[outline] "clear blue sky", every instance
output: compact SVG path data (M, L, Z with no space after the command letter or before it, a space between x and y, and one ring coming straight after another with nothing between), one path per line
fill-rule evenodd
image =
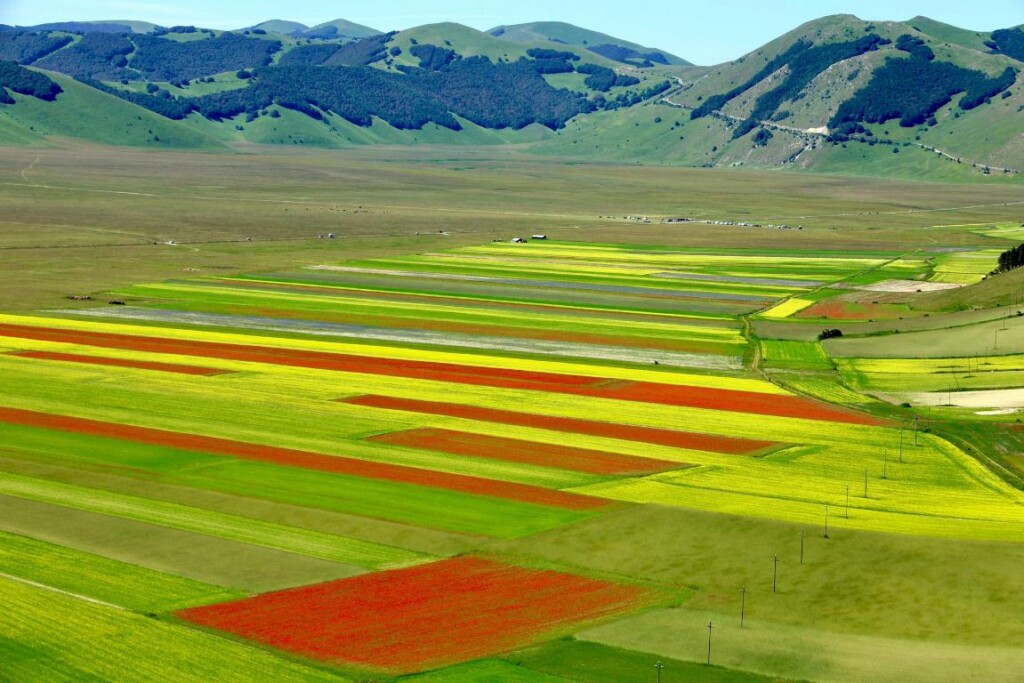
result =
M1024 0L919 0L913 3L900 0L790 0L717 0L687 3L676 0L634 0L612 6L592 0L509 0L500 4L475 0L446 0L438 4L423 0L387 0L380 2L346 2L323 0L0 0L0 23L27 25L57 21L105 19L141 19L164 25L189 24L221 29L235 29L278 17L311 25L340 17L386 31L442 21L455 21L483 30L499 25L537 21L565 21L649 46L665 49L699 64L712 64L734 59L806 21L826 14L853 13L862 18L904 20L920 14L972 30L988 30L1024 24Z

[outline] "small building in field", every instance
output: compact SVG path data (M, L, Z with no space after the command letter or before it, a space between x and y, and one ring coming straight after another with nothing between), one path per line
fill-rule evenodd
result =
M542 234L534 234L536 235L532 235L531 239L536 240L546 240L548 239L546 235Z

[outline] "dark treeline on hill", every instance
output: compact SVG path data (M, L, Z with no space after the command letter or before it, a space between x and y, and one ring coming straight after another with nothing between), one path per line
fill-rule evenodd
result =
M875 71L869 84L842 104L830 123L830 128L840 128L861 122L881 123L898 118L901 126L910 127L934 122L933 115L952 100L956 94L963 93L958 105L961 110L971 110L1011 87L1016 82L1016 71L1008 66L1000 76L990 77L982 72L964 68L948 62L936 61L931 50L918 39L902 35L897 44L898 48L909 54L910 58L888 58L883 66Z
M899 36L895 45L896 49L906 52L915 58L930 61L935 59L935 54L921 38L915 37L908 34L904 34Z
M274 105L298 111L320 121L328 111L360 126L371 126L375 116L400 129L419 129L430 122L452 130L462 129L457 116L489 129L519 129L535 123L557 130L576 115L600 109L611 110L631 106L669 89L669 81L661 81L641 92L626 91L611 99L599 94L592 102L583 94L550 86L544 74L574 72L580 58L575 52L536 48L515 62L493 62L487 57L464 58L454 50L430 44L413 44L409 52L419 60L420 67L398 66L399 74L369 66L402 53L399 47L387 48L393 34L384 34L344 45L304 45L285 54L278 65L266 65L280 44L275 41L255 40L224 34L221 38L177 43L147 36L130 36L139 46L128 62L154 79L185 82L199 76L200 63L180 57L198 44L208 44L206 65L215 64L218 71L231 70L254 61L265 64L244 73L250 83L244 88L193 98L177 98L151 82L145 94L112 86L86 74L77 76L81 82L177 121L195 111L212 120L223 120L244 114L252 122ZM603 93L617 87L640 85L640 79L586 63L578 67L590 89ZM99 55L90 65L124 49L117 36L109 35L93 43L87 54ZM230 49L239 41L257 44L261 51ZM159 58L160 72L149 60Z
M994 273L1001 273L1016 269L1024 266L1024 243L1008 250L999 255L998 266Z
M748 118L733 130L733 138L739 138L757 128L760 122L773 116L782 103L794 99L812 81L835 63L861 55L889 42L874 33L856 40L815 46L805 41L798 41L786 51L767 63L758 73L740 86L723 94L710 97L699 107L692 112L691 117L697 119L720 109L731 100L747 91L783 67L788 67L788 74L780 85L760 96Z
M268 64L282 46L278 41L248 38L232 33L195 41L182 42L144 34L95 32L86 34L75 44L58 51L70 42L71 38L51 39L42 34L23 34L34 37L34 42L17 34L7 33L0 34L0 54L10 57L12 52L18 52L21 57L17 61L68 74L78 78L109 81L132 80L149 80L182 82L213 74ZM45 50L49 56L32 58L33 45L40 50Z
M668 60L664 55L655 52L649 53L641 53L633 49L618 45L605 44L587 48L593 52L608 59L640 67L650 67L655 64L668 65Z
M366 66L381 61L387 57L386 44L394 34L384 34L343 45L334 43L298 46L285 53L277 63L282 66L293 66L297 65L308 66Z
M385 59L387 54L386 45L395 34L394 32L371 37L357 41L338 47L334 53L326 60L322 64L326 66L366 66Z
M296 47L283 55L277 64L284 66L293 66L297 65L308 66L320 66L340 48L335 44L319 44L317 45L307 45Z
M534 67L538 73L547 74L572 73L575 69L572 62L581 60L579 56L572 52L538 48L527 50L527 55L534 59Z
M432 71L438 71L450 64L458 58L458 54L453 50L429 44L417 44L410 47L410 53L419 60L419 68Z
M29 95L47 101L53 101L62 91L59 85L43 74L29 70L11 61L0 61L0 104L14 104L15 100L8 94L7 90L20 94Z
M487 128L507 128L520 129L533 123L538 123L552 129L562 128L568 120L581 113L591 110L592 106L582 95L551 87L527 61L495 64L485 57L473 57L453 63L449 68L436 73L420 71L409 74L424 92L433 92L457 114Z
M993 32L990 40L986 41L986 45L991 49L997 52L1008 56L1019 61L1024 62L1024 32L1019 28L1012 29L1002 29Z
M67 45L74 40L71 36L51 36L44 33L32 33L12 31L0 35L0 60L16 62L22 64L30 64L46 56Z
M575 71L588 75L585 85L592 90L600 92L607 92L614 87L626 87L639 84L641 80L632 76L617 74L613 69L592 64L585 64L577 67Z
M828 44L809 48L801 51L788 62L789 74L779 86L759 97L750 115L733 132L734 138L739 138L755 129L761 121L772 117L784 102L796 98L803 89L822 73L834 64L876 50L890 41L872 34L854 41Z
M627 92L621 93L611 100L607 100L603 95L599 95L594 99L593 104L595 109L610 111L633 106L662 94L671 88L670 82L666 81L661 81L651 86L645 90L637 92Z
M57 52L39 61L36 65L42 68L67 74L76 77L82 77L105 80L120 80L127 77L128 73L125 69L128 63L127 56L133 52L135 47L126 34L99 33L88 33L75 44Z
M96 80L82 77L77 80L91 87L139 106L170 119L179 120L183 119L196 109L191 100L174 98L166 90L160 91L159 95L135 92L113 87Z
M371 126L375 115L398 129L418 129L431 122L453 130L462 129L455 114L483 127L520 129L535 122L556 130L577 114L592 110L593 105L582 95L551 87L528 61L495 64L483 56L455 61L439 72L415 68L402 75L368 67L342 67L295 65L266 67L255 70L247 88L192 98L171 98L163 91L157 95L129 92L93 81L86 83L170 118L180 119L195 111L210 119L221 120L245 113L252 119L274 104L304 113L316 119L322 119L322 112L332 112L360 126Z
M813 43L803 40L796 42L785 51L769 61L753 76L742 84L722 94L710 96L698 107L691 112L691 118L695 120L710 115L724 107L728 102L747 91L784 66L801 53L813 47Z
M246 38L233 33L225 33L215 38L185 42L181 42L144 35L132 35L131 37L138 49L130 60L131 68L140 71L148 80L165 81L186 81L212 74L269 64L273 56L282 46L279 41Z

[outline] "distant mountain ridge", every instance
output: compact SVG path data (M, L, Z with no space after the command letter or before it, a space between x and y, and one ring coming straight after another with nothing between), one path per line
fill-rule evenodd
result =
M349 22L311 28L277 20L234 32L182 27L110 32L103 22L75 35L59 30L0 29L0 144L34 144L53 135L146 146L219 146L247 143L339 147L363 144L525 144L531 153L570 158L668 163L692 166L776 168L911 177L1015 176L1024 169L1024 30L1018 27L987 32L968 31L920 16L907 21L865 21L850 15L836 15L809 22L732 62L709 68L659 62L644 47L589 45L593 33L568 25L533 24L483 32L455 23L431 24L401 31L351 38ZM310 37L318 27L334 37Z

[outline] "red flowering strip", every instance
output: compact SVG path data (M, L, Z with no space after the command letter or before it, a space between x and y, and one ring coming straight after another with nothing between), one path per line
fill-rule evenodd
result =
M199 376L213 376L227 373L230 371L188 365L115 358L93 356L65 353L38 351L24 351L8 354L14 356L33 359L59 361L106 366L130 368Z
M570 385L596 385L606 380L598 378L541 373L499 368L487 368L446 363L378 358L373 357L257 346L107 333L0 324L0 336L4 336L146 352L203 357L337 371L511 388L559 391Z
M431 362L381 358L246 345L161 338L0 324L0 336L62 342L99 347L216 358L300 367L515 389L527 389L649 403L878 426L886 423L871 417L801 397L643 382L610 382L603 378Z
M177 613L180 618L318 660L393 673L410 673L501 653L574 630L579 624L636 609L658 599L654 591L553 571L522 568L479 557L459 557L435 563L272 593L234 602L188 609Z
M571 418L553 417L448 403L423 401L372 395L366 395L344 399L340 402L363 406L435 415L440 415L505 424L649 443L674 447L731 454L748 454L776 445L772 442L752 440L629 425L600 422Z
M452 454L553 467L579 472L607 475L641 475L688 467L681 463L579 448L433 428L422 428L370 437L370 441L411 448L436 451Z
M610 501L588 496L522 484L396 465L255 444L205 436L8 408L0 408L0 422L82 434L116 438L146 444L233 457L350 476L382 480L575 510L597 509L609 505Z

